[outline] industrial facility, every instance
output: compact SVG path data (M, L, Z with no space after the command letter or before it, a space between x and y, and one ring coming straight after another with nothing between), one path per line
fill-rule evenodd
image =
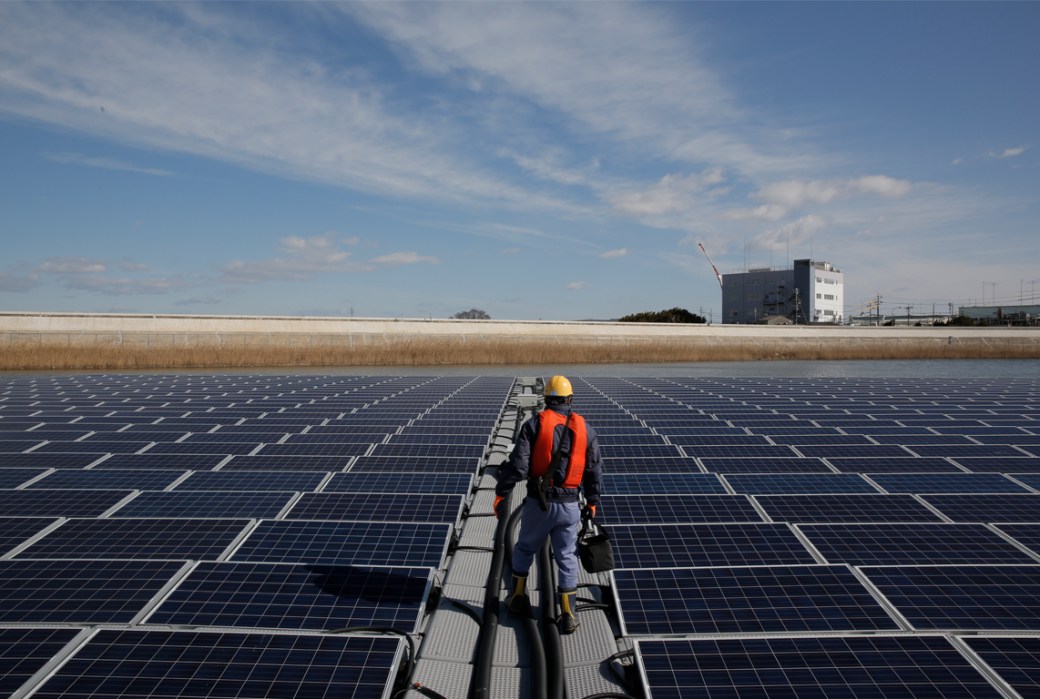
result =
M722 302L723 322L729 324L839 324L843 322L844 274L828 262L801 258L787 268L754 268L741 272L722 275Z

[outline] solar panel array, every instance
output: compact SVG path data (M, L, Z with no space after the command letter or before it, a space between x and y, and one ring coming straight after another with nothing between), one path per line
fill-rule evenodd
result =
M624 424L624 444L652 444L656 434L658 454L617 453L604 439L608 491L600 514L612 532L617 566L613 579L620 627L633 643L647 697L734 696L1002 696L1039 696L1040 654L1040 381L1033 379L916 380L649 378L587 378L575 385L583 414L608 434Z
M3 695L64 696L387 696L405 653L403 640L342 630L363 627L389 627L409 634L418 630L429 600L434 570L441 567L513 380L505 378L437 377L148 375L20 377L0 381L0 681Z

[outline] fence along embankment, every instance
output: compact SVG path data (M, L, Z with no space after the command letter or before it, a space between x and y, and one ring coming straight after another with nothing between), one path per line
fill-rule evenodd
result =
M644 324L596 322L485 321L217 316L163 316L0 313L0 370L117 370L198 368L501 365L558 363L587 364L776 360L993 359L1040 359L1040 328L854 328L819 326L761 326Z

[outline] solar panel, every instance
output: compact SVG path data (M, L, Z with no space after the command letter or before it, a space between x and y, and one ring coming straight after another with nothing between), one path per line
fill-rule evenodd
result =
M462 494L469 492L473 476L466 473L398 473L376 472L335 473L332 478L323 488L321 492L365 492L398 493Z
M252 697L376 697L387 696L402 647L399 639L350 636L222 633L183 631L101 630L32 695L41 698L83 696L168 698L198 696L232 699Z
M724 494L729 493L715 474L667 472L663 473L620 474L605 473L603 477L604 492L619 495L655 494L664 495L709 494Z
M219 471L287 471L294 470L308 472L320 472L341 471L349 465L354 457L348 456L333 457L281 455L277 456L257 455L238 455L233 457L220 467Z
M650 524L716 522L759 522L763 519L754 508L748 498L742 495L687 495L682 497L662 496L652 497L620 495L606 495L601 498L602 508L600 514L608 524Z
M130 623L183 566L183 562L159 561L99 561L65 560L59 561L9 560L0 562L0 623L8 624L105 623Z
M914 474L868 474L868 476L888 492L897 493L994 493L1029 492L1026 488L999 474L993 473L959 473L925 474L918 473Z
M1040 636L968 636L960 639L1006 682L1023 697L1033 697L1040 696Z
M918 630L963 630L980 631L1037 629L1040 625L1040 565L959 565L870 566L861 569L901 614Z
M798 527L814 547L831 563L847 563L851 565L881 565L966 563L971 564L1016 563L1035 563L1035 559L985 525L978 524L936 523L878 524L803 524Z
M266 629L330 630L350 627L375 626L413 632L418 623L430 578L431 568L411 568L252 563L200 563L146 619L144 623Z
M327 520L344 521L348 520L430 522L456 523L461 511L463 497L455 494L393 493L322 492L318 493L305 493L284 517L291 520Z
M159 443L146 452L149 456L159 454L180 456L197 454L218 455L249 454L258 448L257 444L249 442L250 443L228 442L189 443Z
M122 518L150 517L167 518L204 518L208 517L241 518L275 518L293 498L290 494L282 492L231 491L170 491L166 492L142 492L114 512L112 516Z
M39 517L11 517L1 516L0 521L0 556L4 555L17 546L25 542L33 536L58 520L53 518Z
M752 495L771 494L849 493L878 493L877 489L859 475L855 474L811 473L767 473L763 474L728 474L724 478L735 492Z
M1012 523L1037 521L1040 510L1040 494L949 494L947 495L928 495L922 496L924 500L954 521L965 522L1007 522Z
M642 569L614 570L615 588L624 630L627 635L694 634L786 632L883 631L901 628L846 565L797 565L785 566Z
M640 640L636 643L637 659L653 699L692 697L788 697L811 698L856 697L934 697L995 698L1003 696L949 641L939 636L824 636L816 637Z
M1016 524L1010 523L997 525L997 529L1005 533L1021 543L1032 551L1035 555L1040 556L1040 523L1024 523ZM1040 521L1040 515L1036 518Z
M465 456L461 457L426 457L404 456L363 456L357 458L348 470L352 473L363 472L402 472L413 473L417 472L436 473L459 473L472 474L476 472L480 465L479 459Z
M111 469L154 469L207 470L214 468L227 458L227 455L205 454L160 454L146 453L138 455L113 455L105 459L98 464L98 468Z
M683 445L682 450L687 456L703 458L752 457L775 459L791 458L801 456L791 448L783 445L768 445L761 445Z
M131 490L136 489L147 489L158 490L166 487L184 475L187 471L154 470L111 469L98 468L87 470L75 470L67 469L54 472L27 487L31 489L117 489Z
M66 489L40 490L0 490L0 512L8 516L62 516L75 517L100 515L131 494L133 491L109 490L95 490L91 491Z
M45 558L99 559L108 558L213 560L219 558L242 533L249 524L248 520L214 519L71 519L16 555L15 560Z
M80 629L14 628L1 628L0 633L0 695L11 696L37 672L41 669L70 642L80 633Z
M997 472L1013 474L1020 473L1040 473L1040 458L1028 457L954 457L952 460L973 472Z
M900 522L943 521L940 517L910 495L902 494L817 494L813 495L768 495L754 496L757 502L773 521L800 522Z
M336 457L343 458L364 454L372 448L371 443L342 443L320 442L319 443L297 444L265 444L256 451L254 455L267 456L276 456L299 457L307 456L318 457Z
M841 472L876 473L905 473L948 472L963 473L963 470L959 468L952 462L940 457L914 457L904 456L902 457L864 458L856 457L827 457L827 461Z
M1017 457L1028 456L1028 453L1019 450L1012 446L996 444L990 445L981 444L977 445L908 445L906 448L921 456L964 457Z
M700 459L707 471L720 474L743 473L752 473L756 474L769 473L834 473L821 459L796 457L786 458L748 457L717 458L705 457Z
M439 567L447 550L451 527L445 524L387 522L357 522L289 521L262 521L230 558L235 561L293 562L334 565L414 566Z
M801 456L826 458L830 460L836 457L883 458L906 457L915 455L898 445L879 445L800 445L796 447Z
M746 524L677 524L655 525L614 525L609 528L617 568L763 565L805 563L817 562L787 524L750 523Z
M221 470L213 471L194 472L185 480L177 484L173 492L214 490L300 492L313 491L329 476L324 472L292 471L263 471Z
M695 459L677 456L669 457L643 458L637 457L614 458L603 456L602 461L602 467L605 474L631 474L654 473L665 471L681 474L695 474L703 472Z

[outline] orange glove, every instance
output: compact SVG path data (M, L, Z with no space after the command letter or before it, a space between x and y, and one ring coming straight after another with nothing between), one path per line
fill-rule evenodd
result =
M593 519L595 518L597 506L595 505L586 505L583 510L582 515L583 519Z
M589 508L591 512L593 518L595 518L597 510L597 506L595 505L589 505Z
M493 505L493 510L496 517L500 517L501 513L502 504L506 497L496 494Z

